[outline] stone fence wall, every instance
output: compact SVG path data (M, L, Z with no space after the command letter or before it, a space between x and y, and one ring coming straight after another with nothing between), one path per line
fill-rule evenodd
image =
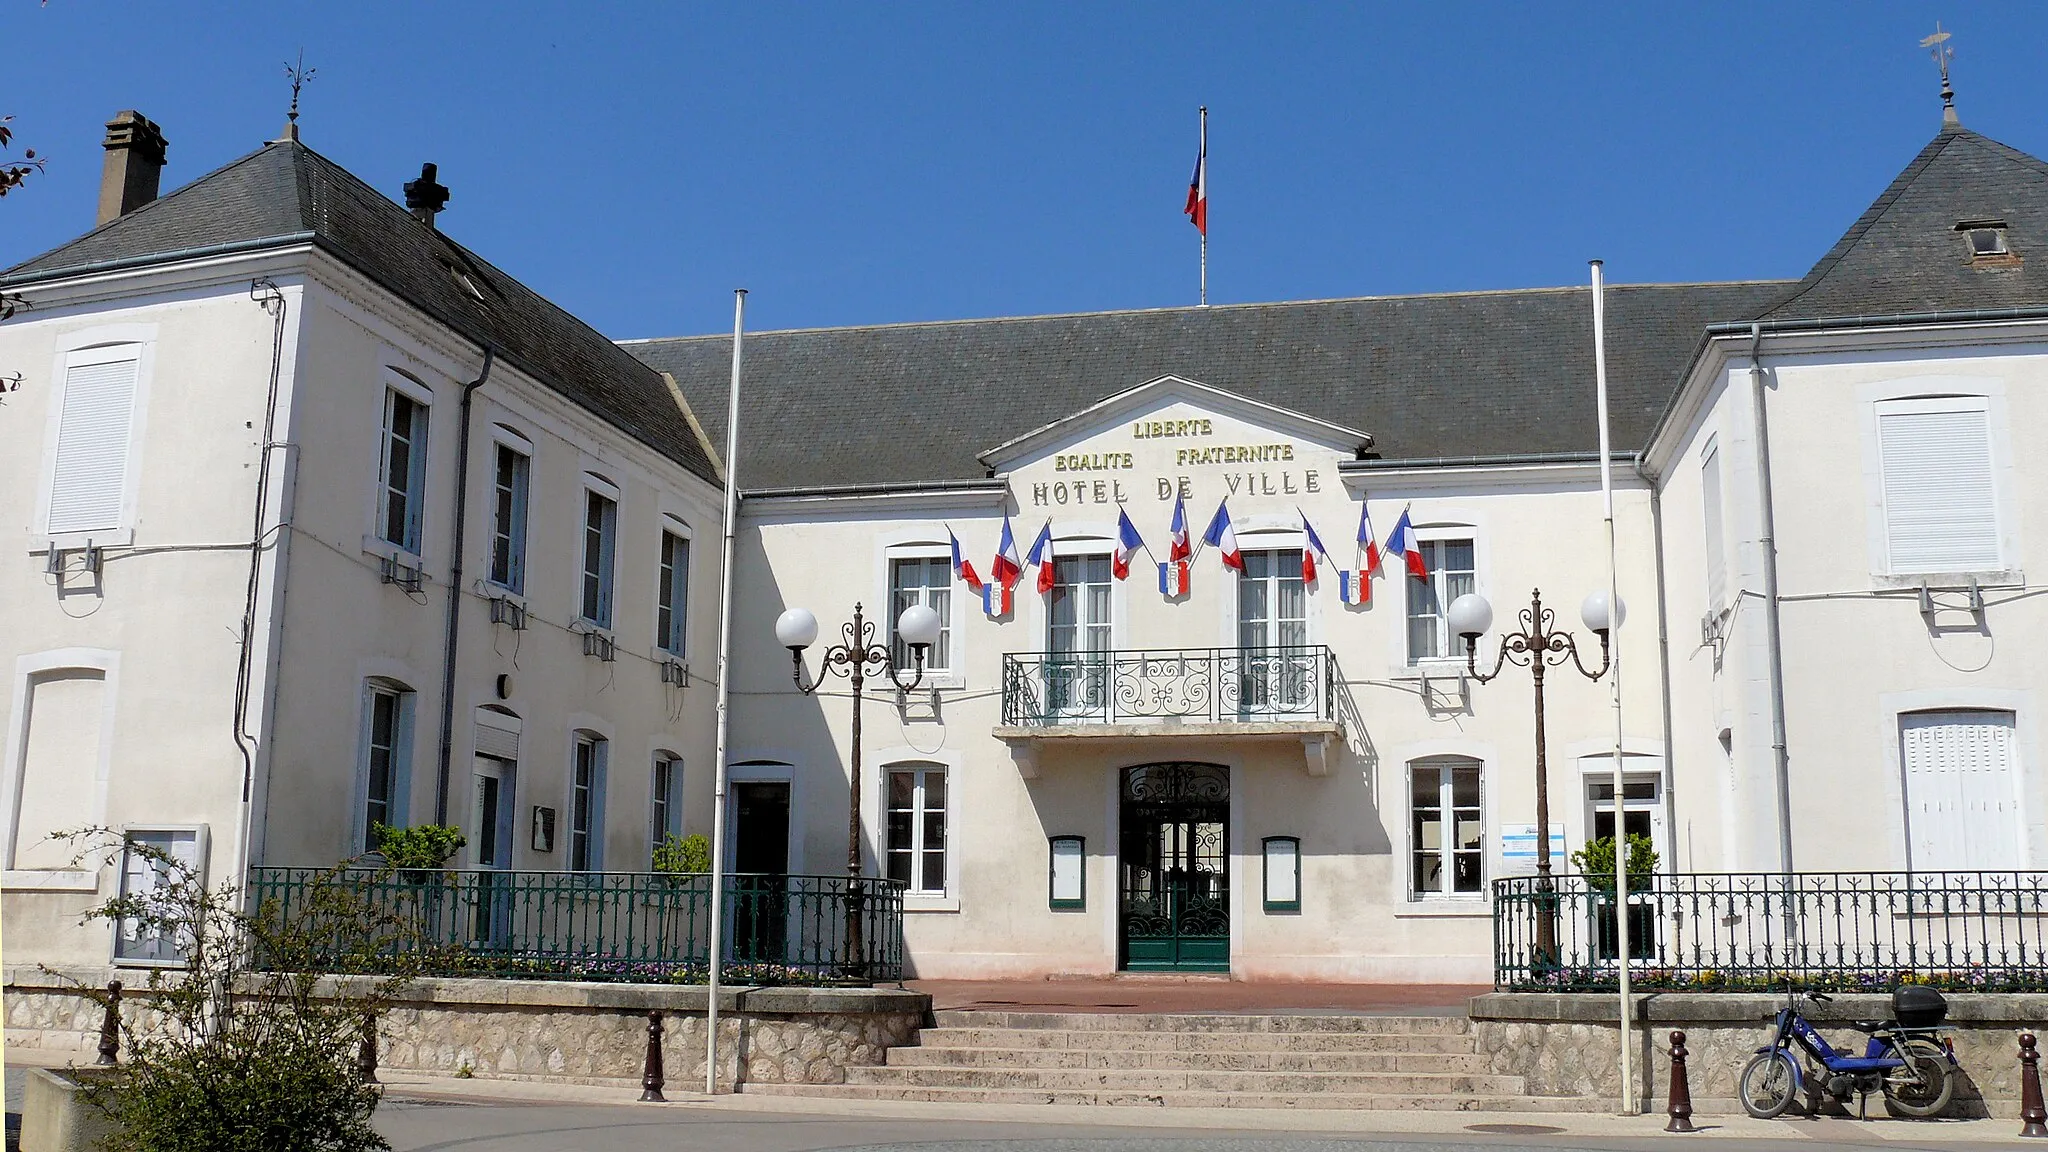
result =
M384 1068L485 1077L637 1083L643 1068L650 1011L663 1012L663 1056L668 1083L674 1090L700 1089L704 1078L707 989L690 986L435 978L418 980L379 1018L379 1059ZM841 1083L847 1066L881 1064L887 1047L910 1043L929 1012L929 996L902 990L880 989L721 988L719 1015L722 1091L738 1083ZM88 1063L97 1044L102 1011L71 984L35 969L9 967L5 972L6 1046L75 1052ZM128 984L123 1015L130 1027L146 1031L157 1025L144 993L146 973L105 969L67 972L77 982L98 987L118 976Z
M1472 998L1469 1010L1479 1051L1490 1056L1492 1072L1525 1076L1531 1096L1619 1096L1619 998L1617 994L1495 993ZM1634 996L1636 1091L1646 1110L1663 1110L1671 1071L1668 1037L1673 1029L1686 1032L1689 1083L1696 1111L1708 1114L1740 1113L1736 1085L1743 1067L1770 1038L1770 1018L1785 1002L1782 996L1724 993L1650 993ZM2048 1027L2048 995L1945 993L1952 1038L1962 1074L1948 1115L2017 1117L2019 1109L2018 1033ZM1825 1005L1802 999L1801 1011L1833 1045L1860 1048L1865 1039L1843 1022L1890 1017L1888 995L1841 994ZM1881 1114L1882 1103L1872 1100L1872 1114Z

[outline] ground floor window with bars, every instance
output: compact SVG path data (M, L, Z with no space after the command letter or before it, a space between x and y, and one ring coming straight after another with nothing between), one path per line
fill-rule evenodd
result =
M909 895L943 895L946 890L946 769L934 766L896 767L887 770L886 863L887 877L907 884Z
M1485 842L1482 797L1482 766L1478 760L1462 757L1435 757L1410 763L1411 814L1410 819L1410 897L1418 901L1483 895Z

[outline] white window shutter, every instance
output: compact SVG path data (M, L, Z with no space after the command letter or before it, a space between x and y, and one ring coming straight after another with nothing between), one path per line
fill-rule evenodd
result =
M1993 711L1911 713L1900 718L1912 866L1919 870L2009 870L2022 868L2021 819L2015 783L2017 768L2013 713Z
M1877 414L1883 474L1884 515L1890 573L1950 573L1993 570L2002 568L1992 472L1988 413L1981 405L1936 409L1922 401Z
M136 359L72 366L66 374L46 528L50 535L120 528L129 457L137 370Z

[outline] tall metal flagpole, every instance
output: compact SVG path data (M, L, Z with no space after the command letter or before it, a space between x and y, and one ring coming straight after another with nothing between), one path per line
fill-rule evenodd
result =
M1198 171L1199 191L1205 203L1206 199L1206 129L1207 111L1206 106L1200 106L1199 111L1200 130L1199 135ZM1207 250L1206 215L1200 232L1200 305L1207 307Z
M1613 490L1604 322L1604 284L1603 261L1591 260L1592 292L1601 483L1608 559L1607 599L1610 628L1614 634L1609 681L1615 728L1612 769L1614 803L1616 941L1620 1015L1621 1114L1637 1115L1637 1095L1633 1079L1632 1018L1628 900L1627 836L1625 826L1626 795L1623 765L1621 696L1622 642Z
M714 811L711 864L710 931L706 1024L705 1091L708 1096L717 1092L718 1002L722 966L728 772L728 759L735 540L738 503L737 458L745 289L735 291L735 314L724 464L725 475L716 728Z

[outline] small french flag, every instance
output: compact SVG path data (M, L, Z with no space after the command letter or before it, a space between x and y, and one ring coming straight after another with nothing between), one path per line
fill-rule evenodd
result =
M992 565L992 582L1007 589L1014 585L1021 573L1022 568L1009 517L1005 515L998 550Z
M1170 598L1186 596L1190 588L1190 562L1186 560L1172 560L1159 564L1159 584L1161 595Z
M1171 522L1169 556L1169 561L1185 561L1192 559L1192 549L1183 499L1177 497Z
M958 538L948 528L952 564L956 578L966 583L970 591L979 594L985 585L969 562L964 558Z
M1318 575L1315 558L1318 553L1328 560L1327 552L1309 520L1303 512L1298 508L1306 538L1307 546L1302 551L1301 574L1304 585L1311 585L1317 581Z
M1242 573L1244 567L1242 555L1238 547L1225 500L1221 502L1203 536L1204 543L1220 549L1222 564Z
M1011 615L1014 606L1012 585L991 582L981 585L980 593L985 614L989 619L1000 619Z
M1362 570L1368 577L1377 571L1381 562L1380 547L1370 521L1368 505L1362 503L1357 542L1363 553L1364 559Z
M1117 543L1112 556L1114 578L1120 581L1127 579L1130 571L1130 562L1135 553L1144 546L1141 536L1126 512L1120 509Z
M1052 537L1049 518L1033 544L1025 564L1037 567L1036 590L1041 594L1050 593L1055 585L1052 550Z
M1413 578L1426 581L1430 576L1419 544L1410 521L1409 510L1404 508L1387 542L1387 553L1402 555L1407 571Z

